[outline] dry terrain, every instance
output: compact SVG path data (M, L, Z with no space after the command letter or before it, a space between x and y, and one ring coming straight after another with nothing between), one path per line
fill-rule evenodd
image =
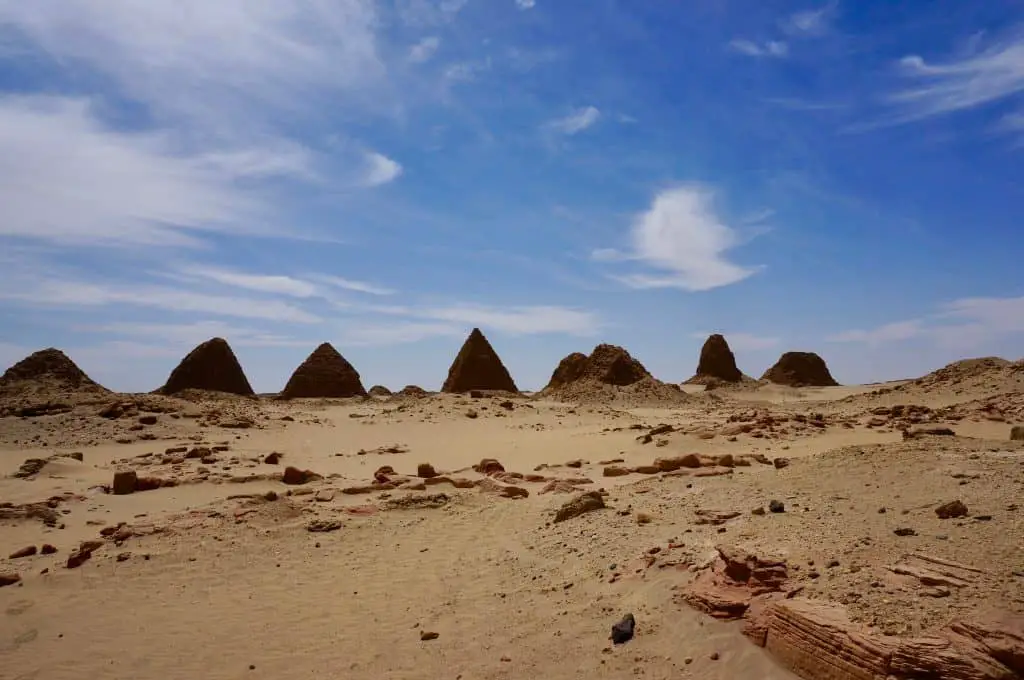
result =
M612 403L492 393L289 401L207 393L124 395L97 390L9 399L0 424L0 579L0 676L7 678L514 678L808 678L807 651L767 623L765 637L750 631L761 596L798 606L841 605L854 628L889 650L960 621L1000 621L1011 631L994 654L1008 674L982 668L938 676L889 671L894 677L1020 678L1024 605L1024 441L1010 441L1011 425L1024 423L1024 364L990 360L958 364L916 381L859 387L792 388L748 380L711 390L694 383L645 403L642 392ZM772 586L709 595L705 587L738 550L756 570L771 561ZM629 612L637 620L633 640L613 645L610 628ZM568 518L558 510L588 490L582 501L606 506ZM822 678L860 678L857 662ZM750 611L722 612L746 596Z

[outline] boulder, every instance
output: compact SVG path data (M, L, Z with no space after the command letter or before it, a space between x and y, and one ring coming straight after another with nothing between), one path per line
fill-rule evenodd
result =
M556 524L579 516L586 513L606 507L602 495L596 491L587 491L577 496L566 503L557 511L554 520Z
M138 485L138 476L136 471L132 470L122 470L114 473L111 489L113 494L118 495L125 495L134 493L137 489Z
M424 479L437 477L438 473L432 465L428 463L420 463L417 468L417 476Z
M1011 427L1010 436L1010 440L1019 441L1024 441L1024 425L1020 425Z
M941 519L946 519L963 517L968 514L968 508L961 500L957 499L943 504L935 509L936 515Z
M284 471L282 478L283 484L294 485L301 485L320 478L321 476L309 470L302 470L293 466L287 466Z

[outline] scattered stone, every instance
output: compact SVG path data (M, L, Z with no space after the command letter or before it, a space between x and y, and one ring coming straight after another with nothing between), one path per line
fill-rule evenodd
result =
M99 541L86 541L81 544L79 548L70 555L67 560L66 565L67 569L73 569L78 567L90 559L93 552L104 544Z
M766 512L764 508L759 506L759 507L754 508L751 512L752 515L758 516L762 516L766 514Z
M1019 425L1011 428L1010 435L1010 440L1019 441L1024 441L1024 425Z
M137 489L138 485L138 475L136 471L132 470L115 471L111 488L111 492L115 495L125 495L134 493Z
M432 465L428 463L420 463L417 468L417 477L425 479L430 478L437 477L438 473Z
M57 548L50 544L43 544L39 552L44 555L48 555L53 554L57 552Z
M782 457L777 457L772 461L775 468L778 469L783 469L789 467L791 462L788 458Z
M264 464L275 465L279 464L281 457L284 455L278 452L277 452L273 452L265 456L263 460Z
M720 656L718 652L714 652L710 654L709 659L713 661L716 661L720 659Z
M620 621L612 625L610 638L615 645L626 643L633 638L635 630L635 617L631 614L626 614Z
M935 509L936 515L941 519L946 519L963 517L968 514L968 508L961 500L957 499L943 504Z
M0 587L15 585L21 581L21 577L19 574L12 572L0 572Z
M35 458L29 458L22 463L18 471L12 475L16 478L28 479L39 473L49 461L47 459Z
M476 472L489 476L498 473L505 472L505 469L500 462L495 459L484 458L473 468Z
M120 552L116 557L116 561L120 563L121 562L125 562L131 558L131 552Z
M302 470L293 466L289 466L285 468L282 478L283 484L294 485L301 485L320 478L321 476L309 470Z
M159 391L163 394L172 395L188 389L204 390L230 393L245 396L254 396L254 392L229 344L222 338L217 337L200 344L189 353L171 373L166 383Z
M893 533L898 536L902 537L913 536L917 535L917 532L913 528L905 527L895 529Z
M447 378L442 387L442 393L461 393L473 390L491 390L518 393L518 389L508 371L491 345L479 329L474 328L463 345L450 368Z
M956 436L955 431L948 427L940 426L920 426L908 430L904 430L902 434L904 440L915 439L924 436Z
M783 502L778 500L773 499L769 503L769 511L773 513L785 513L785 506Z
M368 395L356 370L330 343L323 343L314 350L298 368L294 371L280 395L281 399L304 398L344 398Z
M37 553L37 548L34 544L20 549L14 552L9 555L9 559L16 559L36 555Z
M155 415L145 415L138 418L138 423L142 425L155 425L158 421L158 417Z
M630 469L617 465L611 465L603 468L603 477L615 477L626 476L630 474Z
M429 641L438 639L439 635L437 632L433 632L424 630L420 634L420 641Z
M566 503L557 511L554 520L556 524L579 516L586 513L607 507L602 496L598 491L587 491L577 496Z
M336 531L342 528L342 524L339 520L318 519L310 521L307 525L307 531L314 533L324 533Z

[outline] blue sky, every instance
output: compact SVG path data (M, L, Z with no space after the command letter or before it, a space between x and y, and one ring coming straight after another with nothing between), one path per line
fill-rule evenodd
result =
M483 327L522 388L540 388L563 355L604 342L622 344L665 381L689 378L707 333L725 332L745 373L758 376L786 349L818 351L841 382L859 382L917 375L967 355L1024 355L1024 231L1024 8L1017 2L957 3L556 0L217 0L0 2L0 363L8 365L34 349L58 345L98 380L117 390L152 390L192 345L218 334L230 340L257 390L274 392L318 342L331 341L371 384L438 386L468 329Z

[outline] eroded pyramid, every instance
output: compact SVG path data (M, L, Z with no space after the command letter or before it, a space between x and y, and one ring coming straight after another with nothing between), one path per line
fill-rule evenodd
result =
M825 386L834 386L839 385L831 375L825 362L818 354L811 352L785 352L774 365L765 372L761 379L770 381L774 383L796 387Z
M323 343L312 352L307 358L294 372L280 395L283 399L298 398L341 398L367 395L356 370L330 343Z
M442 392L451 393L460 393L472 390L496 390L512 392L518 392L516 385L499 357L486 338L478 328L474 328L463 345L450 368L447 378L442 388Z
M253 396L254 392L229 344L222 338L217 337L200 344L189 353L171 373L165 385L157 391L169 395L189 389L224 392L245 396Z
M710 380L717 380L729 382L738 382L742 380L743 376L736 364L735 357L723 335L719 334L711 334L702 347L697 369L695 375L687 382L693 384L706 382Z
M86 392L105 393L109 391L94 381L60 350L55 348L48 348L33 353L10 367L0 378L0 394L11 394L29 391Z

